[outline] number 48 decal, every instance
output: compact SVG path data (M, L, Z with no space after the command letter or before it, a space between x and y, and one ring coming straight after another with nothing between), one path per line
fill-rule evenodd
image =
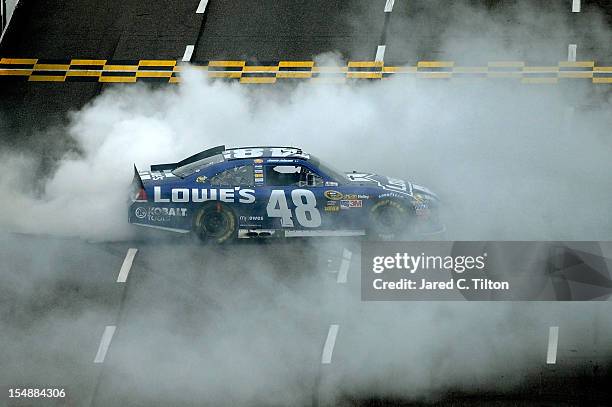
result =
M321 226L321 216L319 211L316 207L316 199L312 191L303 189L296 189L291 191L291 198L295 206L295 216L299 224L304 227L312 228ZM294 227L291 211L288 206L284 190L272 190L269 201L267 205L267 215L270 217L276 217L280 218L282 227Z

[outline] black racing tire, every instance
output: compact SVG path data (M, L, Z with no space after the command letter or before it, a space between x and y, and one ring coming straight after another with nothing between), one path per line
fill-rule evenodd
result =
M411 219L413 219L413 214L408 207L400 202L390 199L385 199L375 203L370 209L369 220L367 235L370 240L394 240L410 234L411 230Z
M193 230L196 236L203 242L208 242L220 244L229 242L233 240L237 237L237 221L235 213L230 207L219 202L215 202L205 205L197 211L194 219Z

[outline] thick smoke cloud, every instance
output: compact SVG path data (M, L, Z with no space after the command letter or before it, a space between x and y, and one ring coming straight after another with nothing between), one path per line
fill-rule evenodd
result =
M294 88L249 88L235 84L209 83L196 70L186 74L183 86L153 90L144 86L110 89L81 111L74 113L66 131L76 142L80 151L69 151L50 174L35 174L31 171L35 158L22 154L4 154L2 165L3 209L0 226L12 231L112 240L130 237L125 205L133 162L142 170L152 163L172 162L214 145L290 144L300 146L343 169L370 170L423 183L439 193L444 201L450 238L479 239L602 239L612 231L609 209L612 143L606 138L612 121L610 101L600 97L594 105L590 90L574 83L556 87L533 87L511 83L451 83L398 78L383 83L352 87L302 85Z
M526 86L514 81L442 81L401 78L352 86L314 85L259 87L208 81L197 70L187 71L180 87L151 88L139 85L109 89L80 111L71 113L65 133L75 147L48 169L28 152L3 149L0 159L0 231L114 242L132 239L135 231L126 224L126 199L134 162L140 170L152 163L172 162L214 145L289 144L299 146L342 169L371 170L427 185L442 197L449 239L554 239L611 239L612 157L612 99L602 89L574 81L556 86ZM114 377L106 384L142 400L166 397L184 403L207 400L212 404L310 404L317 375L330 393L398 395L405 398L434 398L451 388L491 390L502 383L511 387L542 366L547 327L564 319L563 340L570 343L581 336L595 314L600 315L601 338L610 338L610 327L601 316L610 312L606 304L505 304L359 303L357 286L322 285L325 261L343 249L345 242L223 249L159 244L141 247L138 260L147 272L134 273L138 293L128 322L111 350ZM8 334L2 343L7 355L25 355L49 329L59 333L50 337L46 352L49 360L75 357L64 342L93 344L99 338L92 328L108 324L112 306L103 302L71 314L56 306L35 287L83 285L81 277L57 275L67 257L80 264L96 264L96 276L108 271L104 252L81 242L67 251L61 242L51 248L44 239L27 246L3 234L0 254L15 261L4 263L2 298L20 305L15 315L24 327L4 315ZM494 12L459 6L440 37L450 55L484 59L532 57L536 52L523 52L525 42L547 51L546 58L556 64L559 56L534 27L542 26L562 32L564 20L552 13L535 22L528 13L515 15L523 22L518 29L508 29ZM333 368L320 369L320 348L330 322L342 324ZM48 362L33 381L53 375L62 368ZM19 357L12 356L8 365L36 371L37 363L24 367ZM488 40L472 26L490 33L502 33L503 41ZM292 272L287 263L301 272L289 284L279 282ZM319 58L326 63L340 63L332 53ZM295 253L306 253L307 264L297 264ZM419 47L396 40L396 45L419 51ZM607 34L594 22L593 36ZM215 270L204 273L215 258ZM74 371L87 368L74 361Z

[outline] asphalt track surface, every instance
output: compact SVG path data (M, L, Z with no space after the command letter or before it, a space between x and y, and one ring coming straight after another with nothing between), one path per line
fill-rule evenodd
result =
M324 404L339 389L348 404L371 404L402 401L395 393L363 394L346 377L364 367L353 361L393 366L409 338L401 327L402 313L409 315L413 303L396 304L397 319L382 324L354 317L376 311L379 305L359 301L358 244L352 240L321 244L299 241L282 245L246 243L226 248L203 248L190 241L151 240L109 243L2 234L0 248L5 284L0 285L2 323L11 328L1 352L0 384L5 397L7 386L59 386L68 389L67 405L166 405L178 399L181 405L202 405L188 396L192 391L202 400L208 395L195 391L197 380L214 382L207 372L228 364L220 380L239 377L243 384L257 382L260 374L269 374L262 391L282 393L273 383L282 383L287 371L299 366L300 375L291 378L309 393L313 405ZM344 60L374 60L379 45L385 45L384 63L414 63L420 60L454 60L470 63L482 63L443 46L442 26L452 25L454 14L430 1L395 2L389 17L384 14L385 1L256 1L209 1L204 13L195 13L200 2L74 1L21 1L0 47L0 57L60 59L89 58L116 60L151 59L182 59L187 45L195 45L191 62L239 58L251 61L309 60L322 53L335 52ZM609 303L572 304L583 312L581 319L559 306L539 309L551 322L537 326L527 324L532 305L516 305L516 330L533 341L533 353L541 355L525 373L526 381L497 394L477 388L443 395L448 402L469 404L476 397L490 397L491 402L532 405L526 401L535 394L549 404L597 404L609 399L611 336L602 321L610 315ZM68 111L82 107L109 85L94 83L47 84L2 81L0 93L0 131L7 145L53 155L35 132L64 122ZM568 19L572 35L557 34L546 51L530 44L504 57L541 63L567 59L568 44L577 43L578 59L611 64L612 42L593 38L590 30L594 6L605 9L604 23L612 25L612 1L582 1L581 13L571 13L569 1L549 1L545 9ZM557 364L546 365L549 326L560 326ZM239 393L228 387L218 405L239 403L260 391L249 389ZM124 284L116 281L129 248L139 249ZM106 327L115 327L102 363L95 363ZM236 312L251 315L254 326L238 329L230 324ZM339 326L329 363L322 363L331 326ZM243 371L241 363L255 354L260 356L249 367L263 363L274 367L267 370ZM511 15L507 5L492 1L479 1L501 16ZM230 288L235 285L252 287L246 299L237 299ZM486 336L490 326L473 327L473 337ZM205 344L228 341L228 349L207 349ZM271 302L278 313L257 316L256 309L269 309ZM294 344L283 341L283 331L302 339ZM264 341L241 335L251 327ZM186 384L182 394L171 393L176 382ZM304 275L315 289L303 292ZM512 355L501 354L502 362L512 366ZM412 330L427 333L427 320ZM340 270L347 271L346 283L339 283ZM348 266L344 266L347 250L352 254ZM519 8L540 2L517 2ZM492 380L503 382L507 378L493 375ZM235 355L231 363L219 356ZM400 349L396 354L387 352L388 347ZM476 311L466 303L465 312Z
M260 63L283 60L311 60L318 56L332 54L344 61L374 60L378 56L383 58L386 65L414 64L418 61L456 61L457 65L476 66L495 60L519 60L534 65L553 65L568 59L568 46L575 43L577 61L594 61L600 66L611 65L612 46L608 38L593 33L598 21L605 27L612 26L612 4L609 0L581 1L580 13L572 13L570 1L552 0L543 5L537 2L456 1L450 10L432 1L336 1L328 2L306 1L188 1L179 3L166 1L149 2L146 6L137 1L82 2L45 0L41 1L23 1L18 4L0 46L0 56L8 58L38 58L42 60L101 59L120 61L146 59L182 60L189 45L193 46L190 62L230 59ZM28 128L46 128L63 120L67 110L80 108L109 85L93 83L62 85L44 83L34 84L2 80L2 97L0 101L0 115L5 133L14 134L22 143ZM520 46L500 52L496 49L482 50L471 42L481 34L478 30L479 19L468 36L455 38L457 33L444 31L451 25L461 32L465 31L465 8L471 5L484 7L503 25L513 29L485 31L490 43L504 45L510 36L515 39L521 31L522 14L534 16L526 30L535 30L535 35L522 38ZM550 29L552 23L566 25L563 31ZM207 4L202 13L197 13L200 3ZM36 119L24 123L25 115ZM542 16L554 16L552 22ZM385 47L383 53L378 52L381 45ZM21 106L28 106L27 113Z
M45 0L33 2L24 1L19 5L0 49L0 54L8 57L62 59L68 58L129 60L134 59L180 59L189 43L195 45L194 62L218 59L270 61L287 60L308 60L323 53L335 52L348 60L374 60L378 45L388 45L385 61L390 64L404 64L421 60L447 60L462 57L444 48L445 27L461 26L466 14L460 11L469 6L480 5L501 18L511 27L521 12L540 15L545 25L545 14L554 15L568 26L567 32L558 32L548 26L543 27L548 43L558 43L543 50L525 38L526 43L514 54L498 55L508 60L565 60L569 41L578 44L580 60L595 59L602 63L611 56L609 40L593 36L595 14L604 11L603 25L612 25L611 1L581 1L580 13L572 13L570 1L552 0L542 4L532 1L502 2L485 0L473 1L455 1L450 9L434 1L418 0L407 2L395 1L389 11L386 1L289 1L260 0L249 2L235 0L223 2L211 0L203 13L196 13L200 1L173 2L167 1L150 2L145 6L137 1L82 2ZM502 42L510 32L486 32Z
M414 344L430 339L432 320L415 318L415 303L365 303L360 301L359 244L350 238L319 243L304 241L265 244L251 242L225 247L204 247L189 240L153 240L100 244L78 241L3 235L0 253L11 269L22 272L3 276L2 310L9 329L3 348L2 384L8 385L59 387L67 389L68 405L201 405L203 399L213 404L282 404L304 403L304 393L313 405L325 405L332 401L366 405L373 400L394 399L383 391L364 394L353 379L363 368L377 372L377 380L393 382L396 372L404 372L420 352ZM516 303L505 335L524 341L529 352L539 356L525 364L518 374L519 384L505 368L492 374L488 381L514 384L508 389L492 392L478 382L467 391L445 394L444 401L467 404L477 396L502 403L532 405L528 400L537 394L538 402L599 403L610 395L604 384L610 377L609 355L612 350L609 327L601 323L607 318L608 302L561 305ZM488 338L500 327L472 322L464 328L452 328L453 347L473 351L482 338ZM452 303L446 310L450 319L452 314L481 313L482 303ZM560 327L555 364L547 364L550 325ZM501 347L495 357L503 366L519 363L511 349ZM445 376L444 353L431 371L418 373ZM138 248L128 272L120 273L129 248ZM99 354L106 327L115 327L106 352ZM331 325L337 325L337 336L331 347L326 346ZM540 323L530 322L532 310L538 310ZM503 303L488 303L487 309L502 309ZM299 397L286 391L297 385ZM266 399L265 394L283 394L287 395ZM124 282L116 282L122 273Z

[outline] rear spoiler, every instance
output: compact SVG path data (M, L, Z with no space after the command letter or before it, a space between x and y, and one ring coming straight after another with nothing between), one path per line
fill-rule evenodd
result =
M143 181L134 163L134 176L131 185L131 194L133 202L138 202L147 201L147 197Z
M135 164L134 165L134 176L132 181L132 185L138 188L143 189L144 189L144 185L141 177L139 173Z
M187 158L176 163L159 164L151 165L150 170L152 171L156 171L173 170L177 168L221 153L225 150L225 145L217 146L203 151Z

